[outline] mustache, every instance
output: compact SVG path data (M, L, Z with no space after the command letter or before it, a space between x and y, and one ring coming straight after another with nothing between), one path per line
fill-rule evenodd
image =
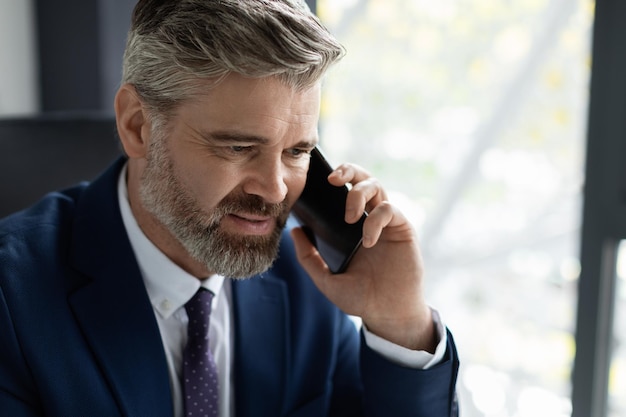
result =
M289 210L286 202L282 202L277 204L273 203L267 203L262 197L255 195L250 195L232 194L225 197L215 208L214 213L219 220L229 214L238 213L243 213L255 215L266 216L274 218L286 218L288 214Z

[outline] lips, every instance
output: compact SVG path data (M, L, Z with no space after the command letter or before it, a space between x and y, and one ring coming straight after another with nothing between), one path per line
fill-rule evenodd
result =
M276 220L274 217L244 213L231 213L224 218L223 225L228 230L238 234L251 235L266 235L272 232L276 224Z
M249 214L238 214L232 213L231 215L235 217L237 217L241 219L253 222L262 222L272 220L272 217L268 216Z

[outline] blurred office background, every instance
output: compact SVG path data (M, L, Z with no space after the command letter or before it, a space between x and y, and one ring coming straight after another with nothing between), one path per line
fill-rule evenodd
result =
M391 199L403 209L420 233L427 273L428 297L455 335L462 359L458 388L463 417L493 416L514 417L616 417L626 415L626 251L619 245L626 232L621 216L624 208L624 112L626 105L625 29L626 5L618 0L319 0L308 2L347 48L348 56L325 79L320 130L322 144L333 162L351 160L369 168L389 188ZM47 114L84 112L111 115L112 99L119 81L122 48L134 0L33 0L0 0L0 117L40 117Z
M458 386L464 416L562 417L571 415L571 371L575 353L576 289L580 270L579 247L592 29L594 4L587 0L318 0L318 13L344 43L348 52L345 61L333 70L326 83L321 131L324 146L338 160L354 160L370 168L392 192L392 196L419 228L426 266L429 301L440 311L458 341L462 367Z

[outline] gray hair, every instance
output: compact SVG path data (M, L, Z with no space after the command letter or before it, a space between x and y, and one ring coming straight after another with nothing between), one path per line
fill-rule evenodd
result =
M152 110L165 116L180 103L202 92L201 86L207 87L206 80L218 82L229 74L234 73L251 78L276 77L295 89L301 90L311 86L320 80L330 65L339 60L344 54L344 49L301 0L140 0L134 10L123 63L123 82L132 84L146 105Z

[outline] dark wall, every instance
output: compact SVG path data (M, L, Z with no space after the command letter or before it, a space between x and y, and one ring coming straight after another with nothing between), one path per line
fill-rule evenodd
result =
M0 218L33 204L49 191L65 188L79 182L95 178L98 173L109 165L121 152L115 128L114 116L102 115L80 115L58 114L32 118L0 119L0 177L10 181L0 181Z
M112 103L121 79L122 56L131 14L137 0L35 0L38 33L41 95L41 112L76 111L92 111L113 113ZM316 0L306 0L311 10L316 10Z
M112 101L121 77L121 60L132 9L137 0L57 0L53 2L49 0L36 0L36 23L38 32L41 97L41 108L42 112L67 111L100 111L112 113Z
M112 113L112 102L121 78L122 56L131 14L137 0L35 0L38 32L41 94L41 112L74 111L94 111ZM316 10L316 0L306 0L312 10Z

